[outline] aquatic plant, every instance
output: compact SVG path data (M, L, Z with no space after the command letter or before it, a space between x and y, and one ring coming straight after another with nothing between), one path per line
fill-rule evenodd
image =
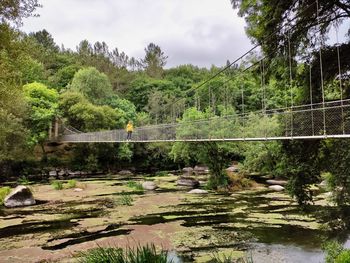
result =
M62 190L63 188L63 183L59 181L53 181L51 184L51 187L52 185L53 189L58 190Z
M122 194L119 198L117 202L119 205L132 206L133 200L133 199L130 195L126 194Z
M68 180L67 185L66 183L66 188L69 188L67 189L71 188L75 188L77 184L77 181L73 179L72 180Z
M129 181L125 184L130 188L132 188L138 190L143 190L142 184L138 183L134 181Z
M5 187L1 187L0 190L0 205L3 205L4 200L7 195L11 192L11 188L7 186Z
M162 251L157 253L155 246L153 244L149 245L148 244L144 246L139 245L135 248L126 248L124 252L121 248L105 248L99 247L80 254L78 262L85 263L102 263L106 262L121 263L168 263L173 261L167 261L167 252Z

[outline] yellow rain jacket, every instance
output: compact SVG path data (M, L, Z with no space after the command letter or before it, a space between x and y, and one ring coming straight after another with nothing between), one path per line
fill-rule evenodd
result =
M133 132L133 125L134 124L128 123L126 128L127 132Z

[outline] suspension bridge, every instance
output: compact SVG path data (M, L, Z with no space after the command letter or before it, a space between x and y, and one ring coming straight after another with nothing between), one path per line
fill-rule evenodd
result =
M317 71L321 93L316 95L319 99L315 104L311 78L313 73L310 65L309 72L309 104L301 105L295 105L295 94L293 94L293 85L292 54L290 36L290 32L297 24L292 25L293 20L297 18L298 14L290 22L289 28L287 28L284 46L286 67L288 71L289 84L286 88L286 107L274 109L268 109L268 95L266 82L267 70L264 63L272 54L268 54L245 68L241 73L258 68L261 75L261 110L249 112L245 111L245 93L242 88L241 93L240 111L236 114L216 116L210 116L206 118L189 121L182 120L181 115L173 114L169 123L136 127L133 132L131 141L140 143L155 142L175 142L179 141L188 142L221 141L257 141L311 139L340 138L350 138L350 99L343 99L343 89L342 76L346 73L341 70L341 55L339 51L339 43L337 38L337 50L338 74L337 79L339 83L339 98L331 101L326 101L324 88L322 50L324 45L321 31L317 30L315 38L319 45L319 71ZM68 125L60 125L56 122L55 126L50 128L50 138L57 141L68 143L94 143L98 142L111 143L118 143L127 142L127 134L125 129L121 129L91 132L82 132ZM209 108L214 108L210 88L210 82L222 74L255 50L261 45L256 45L237 59L205 81L193 88L187 91L187 95L199 88L207 87L209 91ZM317 0L301 12L316 7L315 14L318 22L318 4ZM182 99L179 99L172 104L171 112L181 111L178 103ZM199 108L197 104L188 106ZM234 75L229 81L238 76ZM316 29L320 29L319 22Z

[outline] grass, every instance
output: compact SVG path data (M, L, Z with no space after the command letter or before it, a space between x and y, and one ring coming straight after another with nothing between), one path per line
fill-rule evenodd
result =
M27 185L31 184L31 181L25 176L20 177L18 180L17 180L20 185Z
M160 177L168 176L168 172L166 171L159 171L155 173L155 176Z
M0 190L0 205L3 205L4 200L7 195L11 192L11 188L7 186L5 187L1 187Z
M75 188L77 184L77 181L73 179L72 180L68 180L67 184L65 186L65 188L71 189L69 188Z
M236 257L232 254L227 255L223 254L220 255L220 254L216 252L214 253L213 253L209 262L212 263L249 263L253 263L253 259L251 254L247 255L244 257L238 258Z
M143 189L142 184L138 183L134 181L129 181L125 184L130 188L132 188L136 190L143 191Z
M58 190L62 190L63 188L63 183L60 181L53 181L51 184L51 187L52 185L53 189Z
M102 263L106 262L121 263L168 263L173 261L167 261L167 252L162 251L162 252L157 253L155 246L153 245L138 246L135 248L126 248L124 251L120 248L105 248L99 247L80 254L78 262L85 263Z
M122 194L117 201L117 203L118 205L131 206L133 205L133 198L128 194Z

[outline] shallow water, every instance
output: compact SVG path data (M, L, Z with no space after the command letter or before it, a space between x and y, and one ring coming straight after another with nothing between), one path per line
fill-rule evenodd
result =
M256 262L301 262L316 263L321 262L324 256L320 248L323 241L328 235L319 229L321 218L318 218L317 213L328 208L322 198L307 214L301 212L295 203L285 194L271 192L265 189L228 194L188 195L186 189L176 187L174 182L175 178L167 178L162 181L162 177L146 178L158 181L161 188L156 191L148 192L136 191L125 186L126 178L100 178L84 179L82 183L88 186L81 194L68 189L62 191L52 190L49 185L37 185L34 194L40 197L41 202L31 207L11 209L0 209L0 262L12 262L3 255L12 254L6 251L13 248L19 249L28 245L25 240L34 240L29 246L38 247L46 251L45 257L49 257L51 252L66 254L65 249L71 249L90 244L87 248L101 241L113 242L116 237L119 241L129 237L142 240L146 237L143 231L134 228L150 229L147 235L154 234L159 245L168 242L172 248L169 256L174 263L189 262L205 262L202 256L214 254L214 252L247 251ZM115 200L127 194L133 198L133 206L127 207L117 205ZM143 179L138 176L131 179L139 181ZM345 244L350 247L350 240ZM161 225L163 230L157 230ZM164 234L169 230L169 235Z

